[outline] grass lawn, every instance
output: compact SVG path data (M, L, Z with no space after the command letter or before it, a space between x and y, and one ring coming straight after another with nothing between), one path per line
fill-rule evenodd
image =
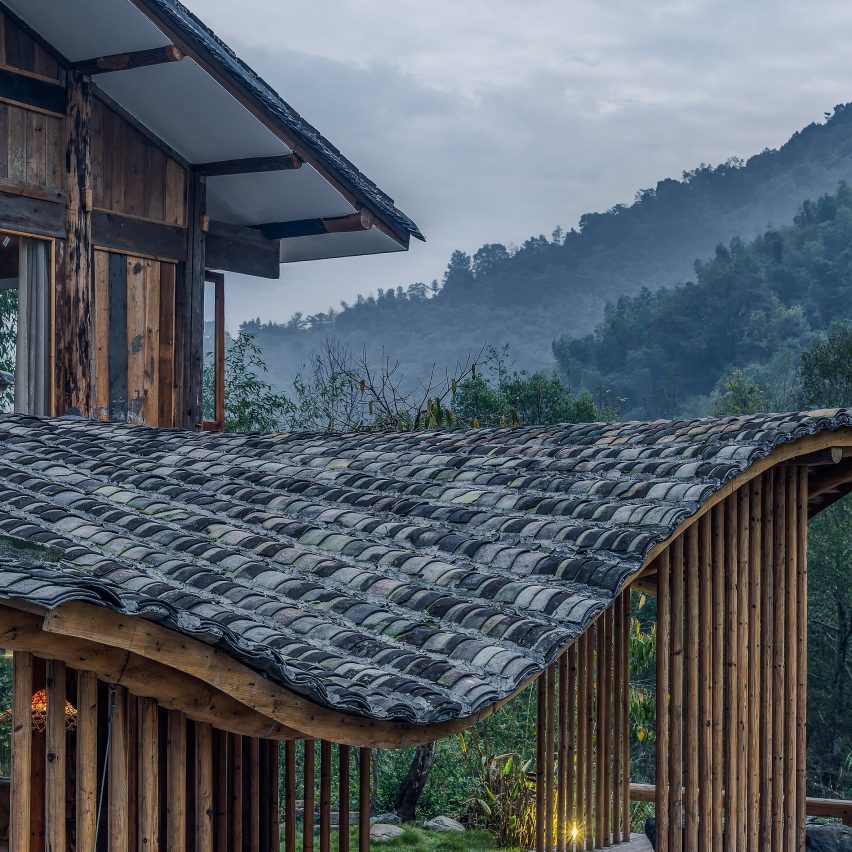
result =
M404 835L392 841L372 841L371 852L441 852L491 852L498 849L491 835L486 832L470 831L465 833L441 832L433 832L409 825L403 825ZM357 849L357 832L353 829L350 840L350 849ZM332 832L330 847L333 851L338 848L337 832ZM302 848L301 837L297 837L297 850ZM501 852L521 852L517 848Z

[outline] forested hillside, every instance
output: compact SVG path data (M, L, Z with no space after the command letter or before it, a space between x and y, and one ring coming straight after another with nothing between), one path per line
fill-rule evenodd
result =
M728 243L734 236L747 241L771 226L789 225L802 201L834 190L840 180L852 179L852 105L839 106L823 123L809 125L777 150L766 150L744 162L733 160L714 168L702 165L677 179L667 179L637 193L633 203L582 216L576 228L566 232L557 228L550 237L534 237L515 250L498 244L485 245L472 255L455 252L440 282L418 283L359 299L353 306L311 317L296 316L287 324L247 323L244 328L256 336L276 381L283 387L328 336L359 351L366 343L375 351L382 347L399 361L406 376L418 377L434 363L450 366L486 343L499 346L509 343L517 366L531 370L552 368L551 342L559 336L587 334L602 318L604 305L622 295L674 285L693 276L695 259L711 256L719 243Z
M623 417L647 418L709 413L709 397L722 378L736 368L750 375L765 397L765 406L775 411L797 404L789 395L790 367L814 334L852 315L852 191L844 182L835 193L804 203L791 226L769 229L748 244L738 238L718 247L712 260L696 263L696 281L622 298L607 306L603 322L587 337L558 339L553 347L560 371L570 388L604 391Z

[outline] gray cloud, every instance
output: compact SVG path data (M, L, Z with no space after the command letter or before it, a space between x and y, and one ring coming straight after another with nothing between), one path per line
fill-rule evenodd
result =
M228 317L231 327L251 316L283 320L296 310L315 312L362 292L439 277L453 248L473 250L486 241L518 242L560 224L570 228L582 213L630 201L635 191L703 162L713 163L781 144L794 131L850 97L852 58L841 35L852 27L852 5L836 0L815 0L807 4L782 0L669 0L647 4L628 0L432 0L329 0L314 17L296 13L276 0L245 0L237 6L224 0L197 0L191 5L306 118L326 134L419 223L429 240L405 254L284 266L280 283L233 278Z

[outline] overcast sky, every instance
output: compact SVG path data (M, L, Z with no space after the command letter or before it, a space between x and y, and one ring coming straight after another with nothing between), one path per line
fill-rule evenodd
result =
M331 0L298 6L276 0L189 0L189 5L298 110L377 183L421 226L428 243L413 241L410 253L286 265L278 282L231 279L228 303L229 328L252 316L284 321L295 311L313 313L372 290L440 278L452 249L476 250L483 242L521 243L531 235L575 225L581 213L631 201L636 190L705 162L713 164L782 144L791 133L852 97L852 56L846 36L852 29L852 4L844 0L434 0Z

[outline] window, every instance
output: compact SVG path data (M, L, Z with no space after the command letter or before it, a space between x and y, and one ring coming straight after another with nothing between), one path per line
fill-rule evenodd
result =
M17 236L0 231L0 410L43 416L50 415L50 388L49 377L51 304L50 270L51 248L49 241Z

